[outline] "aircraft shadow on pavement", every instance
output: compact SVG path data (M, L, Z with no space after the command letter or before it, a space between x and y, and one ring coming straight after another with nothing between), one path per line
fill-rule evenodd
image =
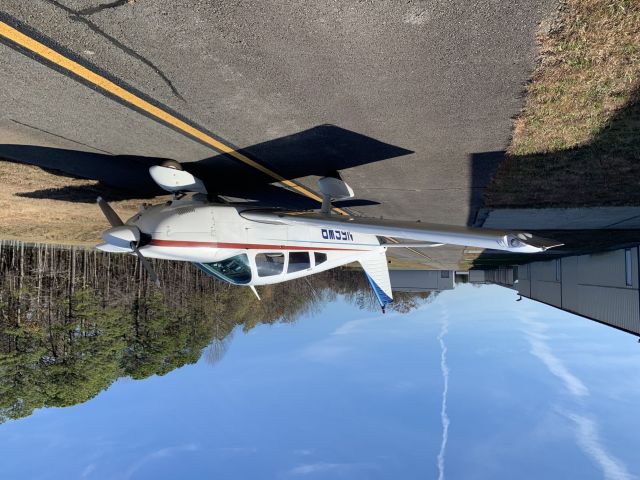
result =
M471 176L470 181L469 196L468 200L469 204L469 212L467 222L467 226L474 226L478 212L484 205L484 193L487 186L498 169L505 159L505 151L493 151L489 152L474 153L469 156L469 160Z
M636 89L631 96L632 100L622 107L602 130L589 142L572 148L556 149L547 153L541 153L509 156L501 165L492 181L487 186L485 197L487 206L491 208L522 208L615 206L640 204L640 190L636 184L640 174L640 89Z
M500 152L472 155L472 168L477 174L479 190L473 189L471 202L490 209L513 208L571 208L640 205L640 190L638 186L640 169L640 89L636 89L628 103L618 111L610 121L590 142L572 148L560 149L547 153L503 156L504 161L500 160L494 176L489 179L482 173L482 169L493 164L491 157L494 153L498 160ZM473 262L476 267L492 267L560 256L589 254L637 245L640 231L636 230L580 230L540 231L534 233L563 242L563 247L547 251L526 259L492 252L484 252Z
M88 187L67 187L26 192L18 195L30 198L51 198L76 202L93 203L97 194L109 199L151 198L166 193L153 182L148 173L149 167L160 163L165 159L130 155L111 155L38 146L2 144L0 148L0 158L34 165L70 177L96 180L99 184ZM413 152L334 125L321 125L296 133L238 150L286 179L333 175L342 170L406 155ZM219 154L202 160L182 163L185 169L203 180L209 192L224 196L255 202L259 205L293 208L318 208L318 202L274 184L272 177L225 154ZM335 203L339 206L351 206L377 204L373 200L353 200Z

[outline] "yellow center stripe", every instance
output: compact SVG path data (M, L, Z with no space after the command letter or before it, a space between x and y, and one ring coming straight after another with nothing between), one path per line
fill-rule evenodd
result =
M162 121L203 142L220 152L224 153L258 170L285 185L319 202L323 201L320 197L292 181L285 178L209 135L135 95L102 76L67 58L54 50L0 21L0 35L17 44L31 51L83 79L95 85L126 102L144 111ZM336 212L346 215L345 211L335 208Z

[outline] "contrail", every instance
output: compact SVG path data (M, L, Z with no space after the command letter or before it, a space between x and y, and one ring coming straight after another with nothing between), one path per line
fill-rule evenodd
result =
M571 373L562 360L554 354L547 341L548 337L545 333L548 327L526 314L520 320L530 329L524 330L531 346L530 353L539 359L547 368L551 373L562 381L569 392L576 397L587 396L591 393L585 384L577 377Z
M575 433L578 445L583 451L588 456L600 467L606 480L629 480L636 478L629 473L624 463L608 451L599 435L597 422L584 415L573 412L562 412L565 416L575 423ZM522 318L522 322L530 328L524 331L528 338L531 346L530 353L540 359L550 372L564 383L565 388L576 398L585 397L591 393L585 384L569 370L562 360L554 354L548 342L548 336L544 333L547 328L545 324L536 320L525 314Z
M439 474L438 479L444 480L444 476L445 464L444 465L446 447L448 440L448 432L450 421L447 412L447 401L449 377L449 369L447 363L447 348L443 338L448 332L449 320L448 313L445 312L442 318L441 330L437 338L439 342L441 350L441 355L440 364L443 380L443 388L441 408L442 437L440 449L437 458L437 462Z
M605 448L599 434L596 422L585 416L573 413L565 414L575 423L576 429L576 435L579 445L582 449L601 469L606 480L631 480L637 477L632 476L627 469L625 464L609 452Z

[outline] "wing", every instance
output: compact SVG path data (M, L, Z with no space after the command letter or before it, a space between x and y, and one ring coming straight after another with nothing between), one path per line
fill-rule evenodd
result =
M245 218L253 221L277 224L302 225L315 226L326 228L337 228L360 233L371 234L384 237L408 239L425 242L466 246L520 253L537 253L563 244L555 241L538 237L526 232L513 232L497 230L482 229L416 222L396 221L361 217L330 215L311 213L269 211L260 210L246 210L240 213Z

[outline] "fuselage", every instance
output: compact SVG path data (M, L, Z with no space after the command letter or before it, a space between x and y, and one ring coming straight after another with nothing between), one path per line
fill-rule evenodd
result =
M164 204L141 207L141 211L125 223L139 228L146 240L139 248L145 257L192 262L208 273L230 283L241 285L262 285L282 282L327 270L356 261L367 253L385 250L375 235L315 226L295 225L284 225L248 220L241 215L249 207L243 207L199 202L191 200L174 200Z

